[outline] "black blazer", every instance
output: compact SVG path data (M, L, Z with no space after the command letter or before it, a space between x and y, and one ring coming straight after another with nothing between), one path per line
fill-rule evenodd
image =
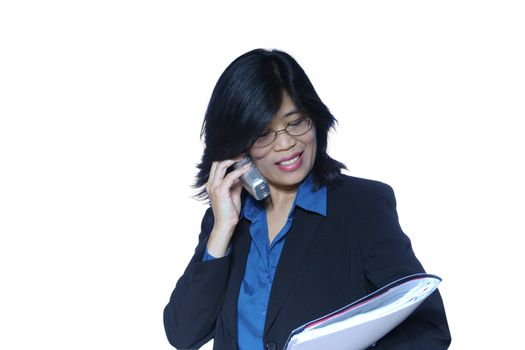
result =
M343 175L342 183L327 192L327 217L296 207L292 226L287 236L274 279L269 302L264 332L265 349L282 349L291 331L302 324L335 310L401 277L425 271L413 252L409 238L404 234L398 222L394 192L390 186L380 182ZM229 255L215 260L203 262L202 258L214 221L212 211L209 207L202 220L199 242L192 259L178 282L164 311L164 323L168 340L173 346L183 349L198 348L213 338L215 350L237 350L237 301L251 241L249 230L249 221L244 218L239 222L232 238L232 248ZM451 340L440 292L436 291L406 320L377 343L375 349L401 349L405 350L446 349Z

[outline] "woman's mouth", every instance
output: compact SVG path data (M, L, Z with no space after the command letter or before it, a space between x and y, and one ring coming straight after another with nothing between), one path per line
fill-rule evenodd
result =
M276 163L277 166L280 170L285 171L292 171L297 169L302 163L303 158L302 157L302 151L301 153L297 153L293 158L289 159Z

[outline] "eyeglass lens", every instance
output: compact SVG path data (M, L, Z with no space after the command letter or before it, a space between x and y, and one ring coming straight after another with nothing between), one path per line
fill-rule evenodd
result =
M291 136L300 136L304 134L310 130L311 126L311 119L307 118L302 118L298 120L293 122L292 122L287 125L285 129L277 131L270 130L266 131L256 139L254 146L259 147L263 147L268 145L274 141L277 136L278 132L285 132Z

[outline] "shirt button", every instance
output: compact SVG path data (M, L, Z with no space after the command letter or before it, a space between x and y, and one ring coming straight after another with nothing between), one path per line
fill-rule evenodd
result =
M270 342L266 344L265 347L266 350L275 350L276 348L276 344L272 342Z
M266 317L264 316L266 316L266 311L263 311L262 316Z

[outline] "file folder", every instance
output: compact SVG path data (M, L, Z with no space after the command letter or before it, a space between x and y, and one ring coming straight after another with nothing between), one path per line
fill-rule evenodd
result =
M341 350L358 350L365 349L374 344L381 338L406 319L430 294L436 290L441 280L439 276L421 273L403 277L350 304L312 321L292 331L285 346L285 350L316 350L320 349Z

